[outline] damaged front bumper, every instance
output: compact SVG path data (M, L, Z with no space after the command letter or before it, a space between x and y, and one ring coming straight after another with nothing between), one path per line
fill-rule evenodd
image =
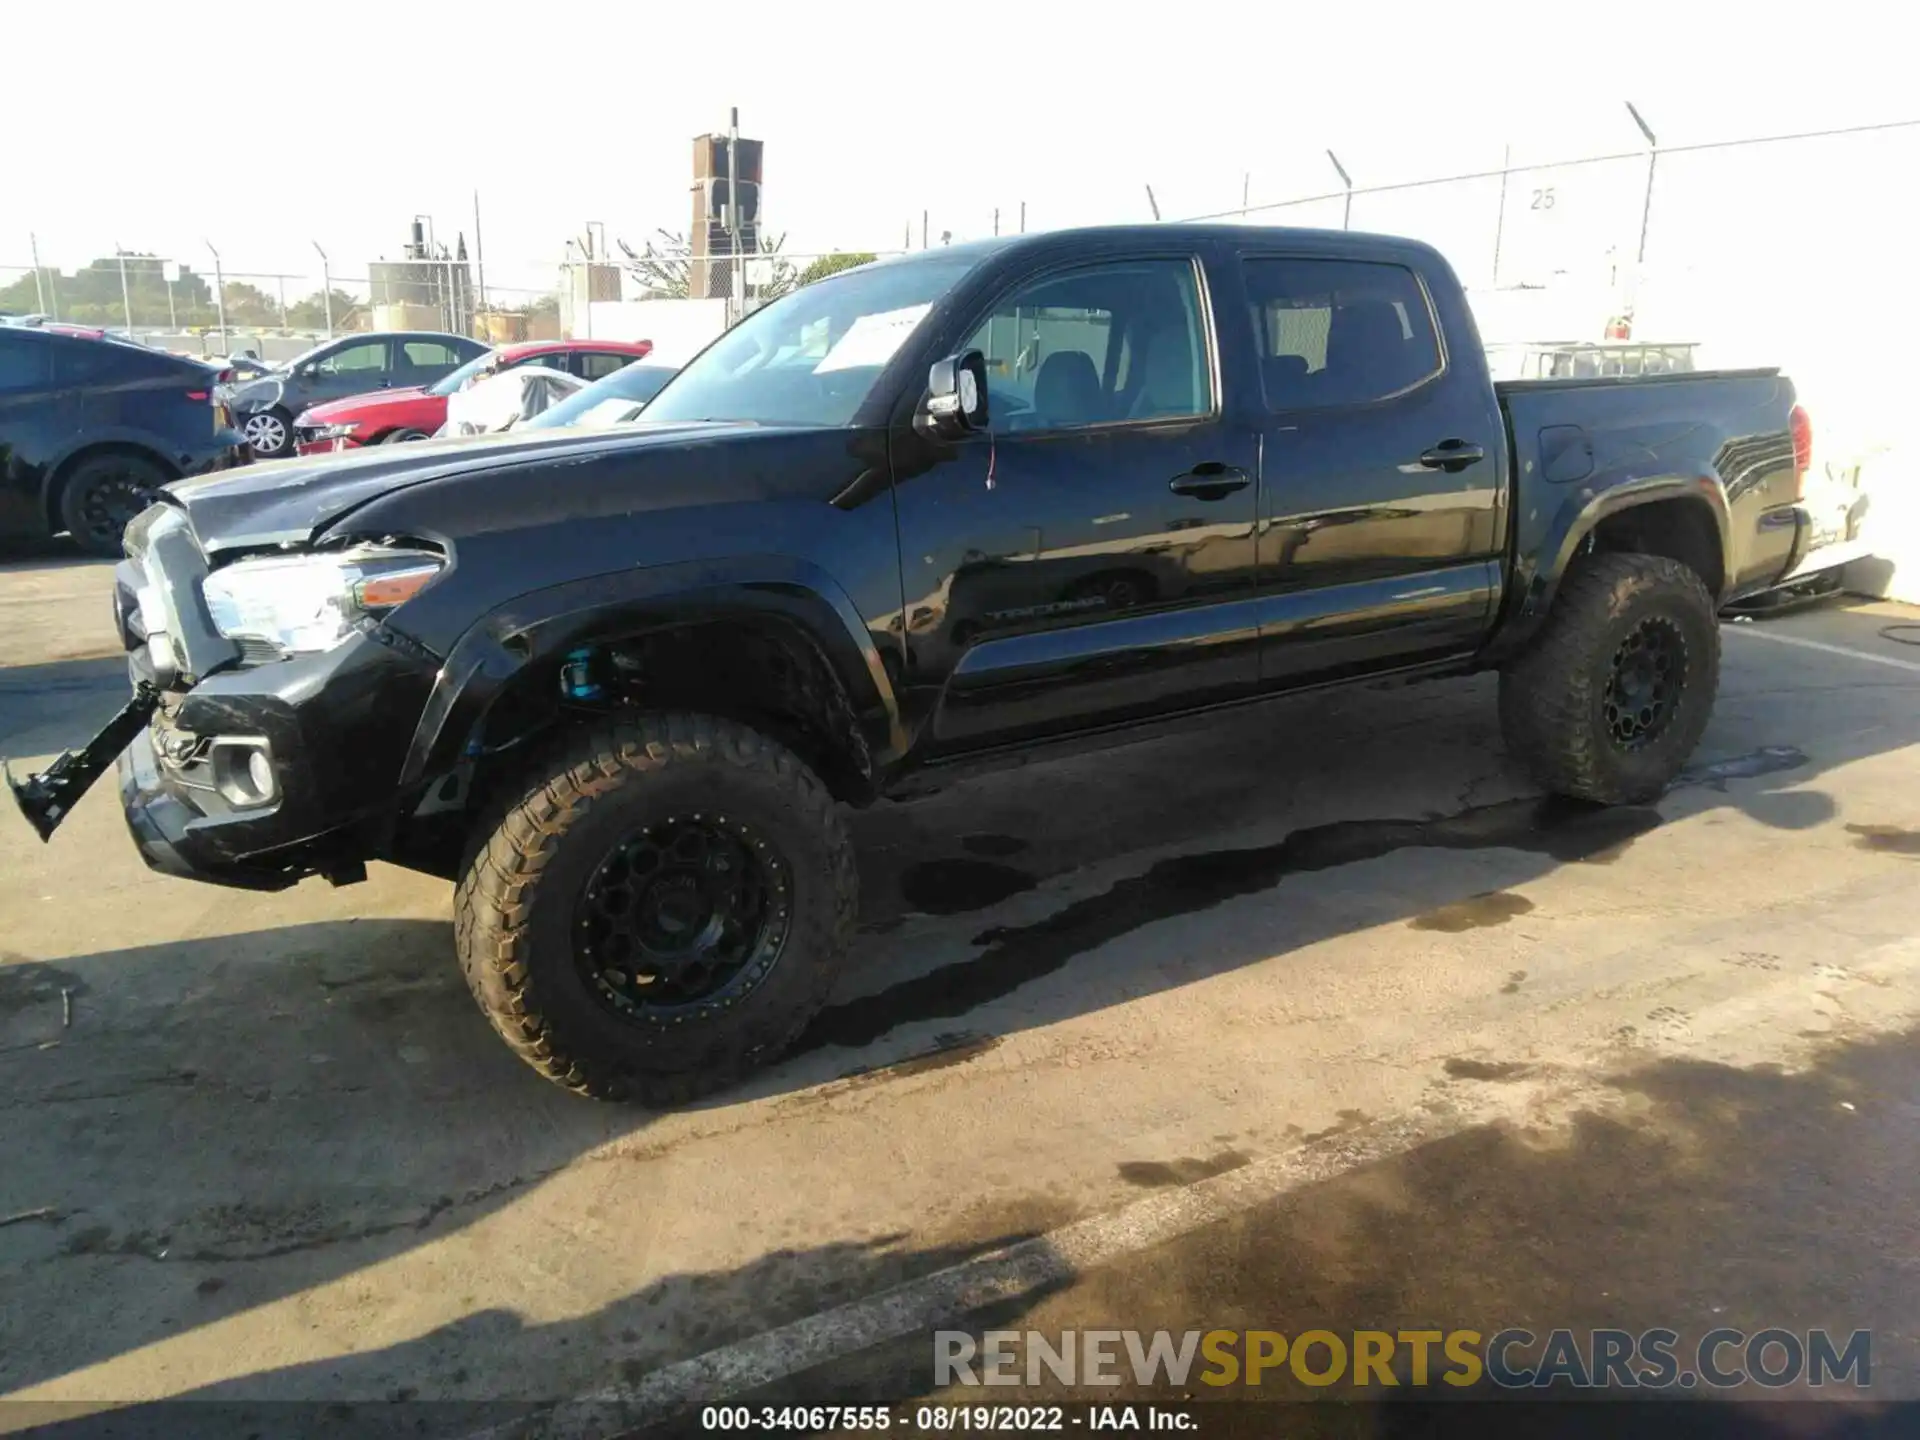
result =
M82 750L63 752L46 770L16 779L8 762L0 758L0 769L20 810L43 842L47 842L66 815L97 779L144 729L160 703L161 691L148 681L137 682L133 697Z
M115 618L127 648L134 696L92 740L34 775L5 774L16 803L43 842L51 837L89 788L118 758L121 798L127 825L146 864L163 873L246 889L280 890L316 873L340 884L364 878L366 859L386 854L408 797L397 786L406 754L439 668L436 658L376 626L325 651L269 660L246 654L214 630L199 589L206 563L183 525L149 512L129 528L128 559L116 574Z

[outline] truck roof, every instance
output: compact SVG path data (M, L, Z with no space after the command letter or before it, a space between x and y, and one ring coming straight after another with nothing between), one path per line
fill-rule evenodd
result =
M1310 251L1396 253L1439 260L1439 252L1425 243L1403 237L1356 231L1214 223L1152 223L1131 225L1081 227L990 238L928 248L879 260L876 264L903 265L940 262L944 258L970 258L978 262L1019 253L1043 254L1064 251L1093 251L1149 245L1179 245L1206 241L1245 244L1281 244Z

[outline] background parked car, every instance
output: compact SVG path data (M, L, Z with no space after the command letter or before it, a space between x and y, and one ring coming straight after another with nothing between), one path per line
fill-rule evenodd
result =
M19 535L65 532L91 554L118 555L124 525L150 503L154 491L170 480L244 462L247 452L224 406L214 394L217 370L201 362L106 338L89 339L42 329L0 326L0 529Z
M437 332L388 332L341 337L302 354L257 380L233 387L229 401L238 425L257 458L272 458L292 452L294 418L316 404L379 389L424 387L446 376L468 361L487 352L487 347L469 337Z
M654 364L644 360L635 362L573 394L524 424L526 429L549 429L575 425L592 428L621 424L639 418L645 407L678 371L678 366Z
M430 386L377 391L314 407L300 414L294 422L295 447L302 456L375 444L423 439L435 434L447 420L448 398L485 376L536 363L592 382L617 371L650 352L651 342L567 340L518 343L483 353Z
M584 388L584 383L576 376L539 365L524 365L483 378L448 398L448 417L437 436L467 436L503 432L547 411L558 402Z

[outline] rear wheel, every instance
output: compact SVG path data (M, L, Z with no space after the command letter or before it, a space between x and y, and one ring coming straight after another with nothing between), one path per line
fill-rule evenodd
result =
M1643 803L1659 796L1678 774L1697 745L1710 716L1719 677L1719 632L1712 599L1696 572L1665 556L1605 553L1585 560L1564 581L1551 613L1532 646L1501 673L1501 721L1508 745L1546 787L1557 793L1605 803Z
M63 484L59 505L61 521L73 540L90 554L115 558L121 553L123 533L128 523L154 502L160 487L170 479L154 462L132 454L111 452L86 458L76 465Z
M791 751L745 726L707 716L673 714L580 732L511 787L462 875L456 899L456 944L468 986L496 1029L521 1058L557 1084L599 1098L675 1105L725 1085L782 1052L826 1000L851 932L858 892L851 845L824 785Z
M254 455L262 459L276 458L289 452L292 442L292 420L283 410L273 408L248 415L242 422L241 431Z

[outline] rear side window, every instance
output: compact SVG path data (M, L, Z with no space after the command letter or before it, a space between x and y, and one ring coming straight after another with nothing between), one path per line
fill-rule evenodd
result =
M94 385L153 377L165 373L171 362L158 355L106 340L57 337L52 342L56 383L63 386Z
M1425 293L1411 270L1392 264L1310 259L1251 259L1243 263L1267 406L1277 410L1359 405L1405 393L1440 372L1440 351Z
M0 394L41 390L50 386L52 377L50 344L0 329Z
M449 346L437 341L409 341L402 344L407 365L417 368L439 368L452 369L462 363L461 356Z
M584 352L576 356L576 373L584 379L591 381L600 379L612 374L632 361L634 357L626 354L602 352Z

